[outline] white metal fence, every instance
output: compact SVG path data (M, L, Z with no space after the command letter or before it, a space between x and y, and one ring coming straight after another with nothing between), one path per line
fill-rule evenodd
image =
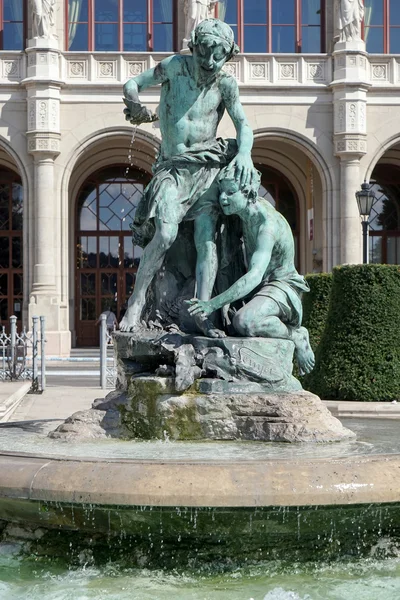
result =
M102 314L100 318L100 385L102 389L115 389L116 381L116 369L114 355L114 353L111 361L108 361L107 350L108 346L112 344L113 340L112 336L108 330L106 322L107 318L105 314Z
M27 332L25 328L19 332L17 330L17 316L11 316L9 320L10 322L10 333L6 333L4 325L1 329L0 334L0 381L32 380L31 393L40 393L46 389L45 338L45 317L39 317L37 316L32 318L32 330Z

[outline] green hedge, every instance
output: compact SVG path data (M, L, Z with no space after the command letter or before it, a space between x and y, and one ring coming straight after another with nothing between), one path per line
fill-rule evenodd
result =
M312 373L303 379L303 386L325 399L335 399L369 401L387 401L400 398L400 266L384 265L351 265L334 268L333 273L331 300L325 329L316 353L316 366Z
M317 274L307 274L305 278L310 288L310 292L304 294L302 299L303 305L303 319L302 324L308 329L310 337L310 342L313 349L315 351L321 340L322 335L324 331L329 307L332 284L332 273L319 273Z

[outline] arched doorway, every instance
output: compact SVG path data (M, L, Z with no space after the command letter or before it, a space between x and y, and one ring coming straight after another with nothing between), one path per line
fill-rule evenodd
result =
M371 180L375 182L373 187L376 198L373 204L369 220L369 262L380 264L400 264L400 166L382 163L376 166L373 172Z
M299 270L299 226L298 201L296 193L287 178L278 171L274 169L260 164L255 164L256 168L261 172L261 185L259 195L269 201L274 207L278 211L285 217L291 227L294 238L295 246L295 266Z
M144 172L131 169L127 175L125 166L113 166L96 172L89 177L80 189L76 204L76 262L75 305L76 343L78 347L99 345L99 334L96 322L100 314L109 307L120 320L122 310L134 287L135 276L141 253L141 249L132 245L130 225L133 220L136 208L149 178Z
M23 310L23 245L22 241L23 219L23 189L20 177L12 171L0 166L0 311L1 325L8 329L9 317L13 315L17 316L18 326L21 326Z

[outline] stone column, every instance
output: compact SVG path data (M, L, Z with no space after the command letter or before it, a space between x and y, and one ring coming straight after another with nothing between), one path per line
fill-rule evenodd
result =
M56 295L55 271L54 256L54 245L53 241L55 224L54 219L53 199L54 193L54 154L44 151L34 152L34 238L33 242L34 254L34 263L33 282L31 295Z
M340 158L340 259L341 263L362 263L362 235L361 222L356 201L355 192L360 189L365 176L360 166L360 161L367 152L367 92L370 85L367 74L367 55L363 40L336 43L333 55L335 64L334 77L332 84L334 104L334 135L335 155Z
M23 82L27 91L27 137L28 151L32 156L32 187L29 192L31 227L30 232L33 237L30 243L31 265L29 299L29 325L33 316L46 316L46 352L51 355L68 355L70 350L70 333L68 329L68 307L63 305L57 276L61 271L62 267L57 244L59 223L60 199L55 183L55 161L60 153L60 91L62 83L60 79L60 56L57 39L53 37L37 37L28 41L27 54L27 77Z

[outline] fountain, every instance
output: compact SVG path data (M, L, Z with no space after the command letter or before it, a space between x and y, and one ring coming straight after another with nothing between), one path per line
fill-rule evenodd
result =
M230 27L215 19L207 19L196 28L188 45L193 53L173 56L124 85L125 117L135 125L159 119L139 102L138 93L146 87L161 82L160 126L163 139L154 174L136 214L132 228L134 242L144 248L135 288L114 343L118 368L117 389L88 410L76 413L55 429L53 421L2 426L0 494L0 564L11 570L15 563L25 576L0 584L0 599L24 596L24 586L35 584L29 598L210 598L215 599L315 600L319 598L379 598L380 588L397 599L400 589L394 578L399 572L398 545L400 511L397 481L400 461L395 425L375 422L372 436L364 421L353 421L349 429L332 416L318 397L304 390L292 372L294 355L300 372L309 372L315 362L302 321L301 295L308 287L294 267L294 244L287 221L257 196L259 177L251 161L252 134L240 104L236 83L221 67L238 51ZM236 127L237 141L215 138L224 107ZM73 576L63 571L65 562L74 566ZM35 575L39 563L45 575Z

